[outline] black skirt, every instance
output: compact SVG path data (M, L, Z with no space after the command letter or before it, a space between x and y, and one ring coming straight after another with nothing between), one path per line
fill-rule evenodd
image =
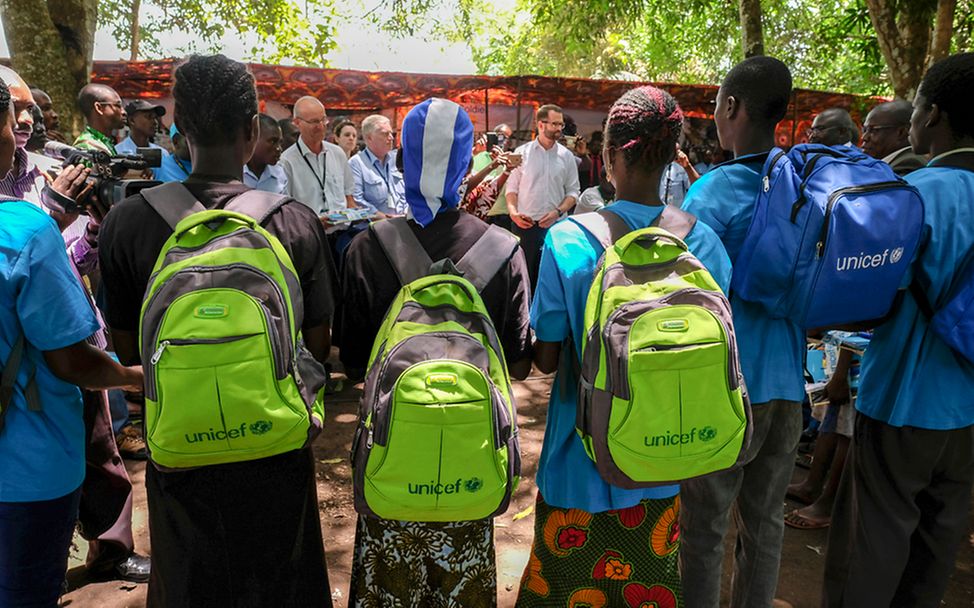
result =
M259 460L207 467L181 472L161 472L150 465L146 470L152 566L147 603L148 608L231 607L235 608L272 606L309 608L332 607L317 505L314 462L310 448Z

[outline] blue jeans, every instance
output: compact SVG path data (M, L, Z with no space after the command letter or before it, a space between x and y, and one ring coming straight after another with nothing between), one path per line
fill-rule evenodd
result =
M56 608L62 591L71 539L77 520L81 488L54 500L30 502L0 502L0 607L15 606L19 608Z
M730 604L730 608L770 608L777 586L784 527L782 503L793 471L795 455L802 427L801 407L798 402L776 400L753 406L753 433L742 467L681 483L681 502L680 523L681 539L680 558L685 608L719 608L723 542L727 531L729 515L733 512L738 532Z

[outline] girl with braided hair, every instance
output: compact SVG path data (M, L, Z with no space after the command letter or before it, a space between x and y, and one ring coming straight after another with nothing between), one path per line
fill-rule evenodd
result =
M610 485L600 476L575 430L578 367L584 335L583 312L597 262L604 250L598 239L570 217L553 225L544 243L537 287L531 311L531 323L536 335L534 362L543 373L557 372L548 410L546 434L537 474L538 491L534 543L522 580L517 606L523 608L564 605L583 601L592 606L639 606L648 601L667 608L682 605L678 567L679 531L677 522L679 485L630 490ZM608 175L616 190L616 200L597 213L614 215L632 231L650 226L664 208L658 189L661 174L674 158L684 116L675 100L664 91L648 86L628 91L611 107L604 131L603 158ZM727 254L713 230L698 222L685 240L690 250L707 268L725 291L729 285L731 269Z

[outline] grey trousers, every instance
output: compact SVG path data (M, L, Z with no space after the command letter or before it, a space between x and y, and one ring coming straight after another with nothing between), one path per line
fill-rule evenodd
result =
M728 527L729 515L733 512L738 534L735 549L735 564L732 582L731 608L770 608L776 592L784 527L782 503L793 472L795 455L802 427L801 404L792 401L775 400L753 406L753 435L742 467L682 483L680 519L681 538L680 561L685 608L719 608L724 540Z
M891 607L934 608L939 606L954 566L956 552L965 535L974 473L974 426L943 431L891 426L857 412L854 436L833 511L826 559L822 606L866 608Z

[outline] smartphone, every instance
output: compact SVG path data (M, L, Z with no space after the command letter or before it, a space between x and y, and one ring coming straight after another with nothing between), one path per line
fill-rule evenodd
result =
M488 132L486 135L488 149L492 149L500 144L499 138L497 133Z

